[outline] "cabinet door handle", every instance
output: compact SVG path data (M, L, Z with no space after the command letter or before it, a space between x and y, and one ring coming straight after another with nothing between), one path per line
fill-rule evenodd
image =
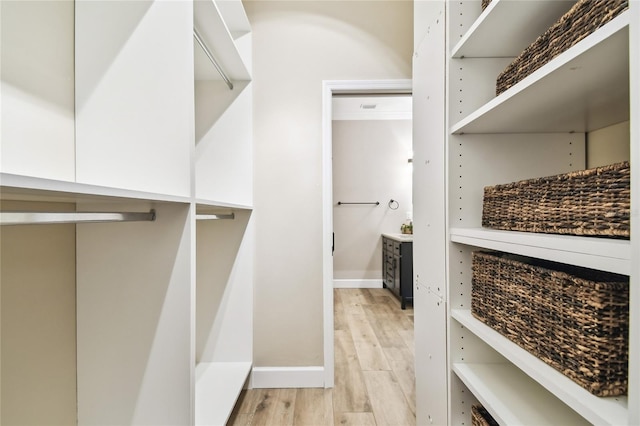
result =
M332 256L333 256L335 249L335 232L332 232Z

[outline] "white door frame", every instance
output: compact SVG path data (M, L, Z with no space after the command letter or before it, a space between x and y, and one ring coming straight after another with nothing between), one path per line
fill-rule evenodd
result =
M408 79L398 79L396 80L323 80L322 85L322 100L323 104L322 125L322 167L323 243L323 315L324 337L324 360L325 388L330 388L334 386L334 329L333 318L334 314L333 295L333 258L332 254L333 236L332 153L332 95L337 94L404 93L409 95L412 91L412 81Z

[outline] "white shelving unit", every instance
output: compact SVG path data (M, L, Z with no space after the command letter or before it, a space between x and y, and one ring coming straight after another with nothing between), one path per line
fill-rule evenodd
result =
M21 224L0 226L1 264L0 424L221 424L226 421L252 367L253 263L251 97L251 30L240 0L198 2L4 2L0 5L2 24L2 77L0 210L71 213L155 212L155 220L106 223ZM210 62L200 62L193 36L196 23L203 25L200 34L236 87L229 91ZM212 91L219 93L214 99L204 99ZM220 169L225 161L230 169Z
M461 326L467 329L502 355L508 360L509 364L475 363L468 368L474 371L486 371L498 368L502 368L519 371L518 380L519 385L514 388L520 390L521 388L531 396L531 404L538 398L548 398L547 393L554 395L556 400L552 401L556 409L552 412L540 414L554 417L550 418L557 424L568 424L563 419L576 418L580 417L576 413L582 414L582 425L587 421L594 424L625 424L627 416L627 397L598 398L594 396L566 377L537 358L474 318L469 310L459 310L453 309L450 316ZM503 398L507 398L508 392L497 390L495 383L502 380L502 375L496 375L492 381L484 385L487 389L500 394ZM470 370L464 369L465 363L454 363L455 369L465 372ZM494 411L500 416L502 410L495 407ZM505 386L505 390L509 388L505 383L501 383L497 386ZM518 422L507 422L503 424L518 424ZM536 409L535 403L528 410ZM542 388L546 388L549 392L543 392ZM504 379L511 380L511 376ZM480 393L479 398L484 397ZM510 405L502 402L506 406Z
M452 125L451 132L456 134L469 133L495 133L498 128L500 133L583 132L603 128L629 119L629 63L628 59L629 41L628 27L630 14L624 13L602 28L533 73L515 86L489 101L460 121Z
M195 0L193 27L202 38L203 43L233 87L228 86L198 43L194 43L195 137L194 194L196 198L198 214L209 214L234 212L234 220L197 220L196 229L195 359L196 363L195 408L195 425L218 425L226 422L251 371L253 356L253 287L253 227L251 223L253 192L252 134L251 29L240 0ZM229 207L220 211L219 206Z
M481 227L482 187L586 168L586 141L590 132L631 120L631 158L636 158L639 146L637 113L639 68L637 51L640 47L640 3L631 0L629 9L503 93L495 96L495 79L508 63L572 6L572 2L527 2L493 0L483 12L478 1L440 1L428 8L416 8L415 30L423 36L417 39L414 63L414 122L427 116L431 126L414 126L414 188L423 188L414 192L414 253L416 321L416 358L422 360L416 367L418 408L418 424L470 424L470 406L480 401L500 424L637 424L640 420L640 349L636 336L630 335L628 396L598 398L471 315L471 252L480 249L496 250L630 276L630 320L634 328L638 320L637 239L625 240L490 230ZM446 237L444 260L436 251L424 248L436 244L444 233ZM421 60L427 53L431 59L442 53L447 59L442 63ZM446 347L435 345L446 334ZM444 100L438 90L446 83ZM445 211L444 220L432 211ZM635 173L632 178L632 192L636 190ZM434 390L442 382L447 391ZM420 318L419 310L433 312ZM632 209L638 199L632 195ZM443 315L441 303L447 304Z

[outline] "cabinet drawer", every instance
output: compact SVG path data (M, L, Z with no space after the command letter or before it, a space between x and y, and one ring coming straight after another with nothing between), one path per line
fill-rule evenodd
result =
M389 261L390 262L385 263L384 270L387 275L392 275L394 274L393 269L393 260Z
M384 279L384 283L386 286L386 287L391 289L395 287L395 284L393 275L387 273Z
M393 247L392 250L394 255L399 256L400 254L401 243L399 242L394 242L396 241L392 242Z

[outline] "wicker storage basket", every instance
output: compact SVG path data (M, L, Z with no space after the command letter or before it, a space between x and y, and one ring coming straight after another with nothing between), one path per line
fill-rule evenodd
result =
M486 7L490 4L491 0L481 0L481 6L482 10L486 9Z
M548 177L532 179L484 188L482 226L496 229L531 232L630 238L630 166L628 161L607 166Z
M475 317L565 375L593 394L599 396L612 396L626 394L627 387L629 287L628 277L560 264L498 253L474 252L472 256L472 295L471 310Z
M498 95L523 79L561 53L565 51L628 8L628 0L579 0L565 15L538 38L517 57L497 78L496 93Z
M499 426L498 424L488 412L482 405L472 405L472 417L471 422L472 426Z

